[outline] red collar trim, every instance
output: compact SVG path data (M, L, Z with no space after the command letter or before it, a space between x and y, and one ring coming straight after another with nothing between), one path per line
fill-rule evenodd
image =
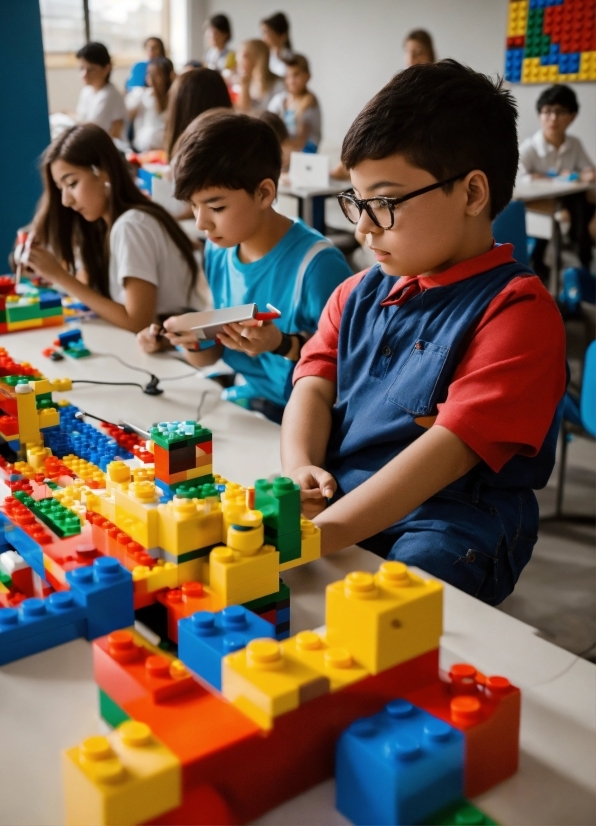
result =
M482 273L507 263L512 263L516 260L512 257L513 245L509 243L501 244L494 243L492 249L485 253L470 259L461 262L437 274L401 277L397 282L381 305L386 306L396 303L405 288L418 280L418 285L421 290L450 285Z

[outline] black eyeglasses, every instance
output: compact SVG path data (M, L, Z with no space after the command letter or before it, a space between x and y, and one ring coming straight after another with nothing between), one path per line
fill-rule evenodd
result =
M358 224L363 208L373 222L381 229L388 230L394 226L394 211L397 206L413 198L452 183L463 178L470 173L466 172L451 177L447 179L414 191L400 198L378 197L363 199L356 198L353 192L346 191L341 193L337 196L339 204L346 218L353 224Z

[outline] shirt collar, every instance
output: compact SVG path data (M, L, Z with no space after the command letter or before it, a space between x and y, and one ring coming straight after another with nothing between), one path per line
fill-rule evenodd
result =
M535 134L533 140L534 145L537 152L540 157L544 158L553 151L558 154L565 152L568 148L568 142L566 138L558 149L547 141L542 130L540 128Z
M404 290L415 282L418 282L418 290L409 292L413 295L420 291L437 287L446 286L462 281L502 265L515 262L512 255L513 245L509 243L501 244L493 242L493 246L488 252L461 262L437 274L401 277L392 289L386 299L381 302L382 306L388 306L399 302Z

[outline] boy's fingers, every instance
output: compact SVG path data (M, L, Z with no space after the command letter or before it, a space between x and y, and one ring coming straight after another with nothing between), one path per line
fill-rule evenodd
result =
M300 492L301 499L307 500L310 499L321 499L322 495L320 487L304 489L303 488Z

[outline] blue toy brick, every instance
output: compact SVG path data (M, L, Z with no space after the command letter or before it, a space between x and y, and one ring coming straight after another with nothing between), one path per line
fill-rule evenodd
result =
M289 607L285 608L276 610L276 623L279 624L290 621L290 608Z
M0 608L0 664L5 664L14 660L49 648L84 635L86 630L86 608L80 605L74 594L64 591L53 593L46 600L34 598L25 600L16 608Z
M461 799L464 787L464 735L451 726L404 700L396 700L388 704L383 711L373 716L356 721L343 733L338 742L336 754L336 803L338 810L356 826L371 824L398 826L402 824L420 824L435 812Z
M43 562L43 553L42 546L31 537L21 528L10 523L11 527L6 529L6 540L10 547L16 551L33 570L43 579L46 573Z
M75 328L65 332L58 334L58 339L62 347L66 347L70 344L78 342L82 340L82 335L80 330Z
M191 670L216 689L221 691L221 661L224 656L245 646L253 639L266 637L274 638L274 630L273 625L242 606L230 606L217 613L202 611L180 620L178 624L178 657Z
M117 559L109 557L101 557L93 560L93 565L80 568L66 573L66 578L73 594L81 599L87 610L87 639L93 639L134 624L133 585L131 573L124 568Z
M55 307L61 307L61 296L56 292L49 290L40 293L40 309L49 309Z

